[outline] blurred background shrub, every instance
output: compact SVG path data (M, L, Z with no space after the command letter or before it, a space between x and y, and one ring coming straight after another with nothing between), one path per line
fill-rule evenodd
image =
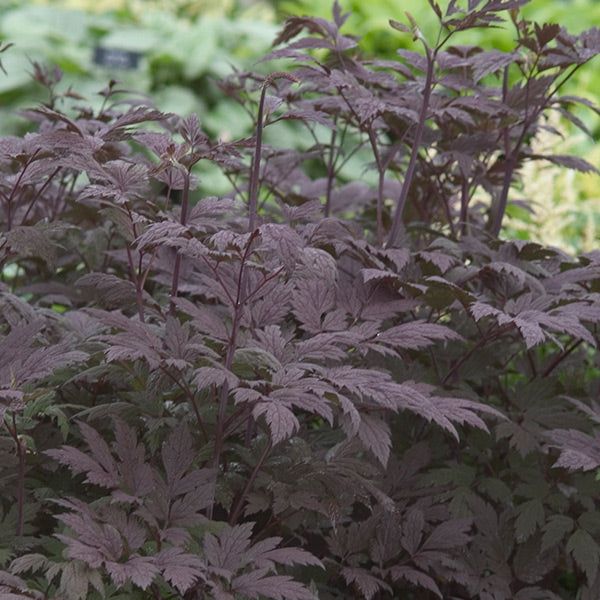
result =
M533 161L525 164L521 171L520 194L508 208L503 233L507 237L524 239L559 248L573 254L590 251L598 248L598 233L600 226L600 183L598 175L569 170L548 162ZM580 132L575 135L566 131L566 124L557 118L551 124L559 133L542 131L533 142L532 149L538 153L579 154L582 147L589 147L584 157L595 165L600 165L600 146L593 144ZM527 202L518 202L519 197Z
M16 46L2 56L7 75L0 78L0 101L4 109L0 117L1 133L18 131L21 124L13 111L43 99L41 90L30 80L31 60L47 65L56 63L64 72L61 88L72 86L76 92L99 104L102 100L98 93L110 79L118 80L121 86L147 94L160 109L184 115L196 112L203 117L215 135L229 136L240 116L234 103L224 99L210 78L218 79L237 69L248 68L268 50L277 30L273 9L267 3L253 2L243 5L232 0L173 1L143 0L43 0L19 1L4 0L0 12L0 37L6 42L13 42ZM96 64L93 51L98 47L139 53L140 59L135 69L125 69Z

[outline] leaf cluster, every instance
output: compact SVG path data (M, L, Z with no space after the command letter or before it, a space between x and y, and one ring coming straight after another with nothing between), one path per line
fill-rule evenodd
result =
M204 599L479 598L486 600L593 597L600 584L599 445L597 393L600 255L594 251L577 257L534 243L497 236L512 186L524 161L543 159L581 169L594 169L581 158L534 154L531 143L547 110L564 111L576 99L559 97L560 84L600 50L597 29L573 37L559 27L520 20L520 0L471 2L465 7L432 5L442 35L430 45L413 19L392 28L415 38L425 51L401 50L397 62L363 58L357 40L340 32L347 17L334 3L333 20L292 16L284 25L269 58L285 58L297 69L266 75L238 71L219 83L221 91L254 116L254 137L213 141L199 117L167 114L132 97L123 103L117 83L108 84L101 109L83 106L74 114L61 111L60 72L35 65L35 79L53 90L50 101L23 113L35 125L27 135L0 138L1 287L0 292L0 593L14 600L160 598ZM505 52L449 44L454 32L497 25L508 10L517 33L516 50ZM207 195L197 174L203 162L218 167L231 186L227 195ZM292 120L308 134L303 149L273 143L282 120ZM343 168L367 157L367 172L348 181ZM483 208L475 199L478 189L489 190L492 205Z

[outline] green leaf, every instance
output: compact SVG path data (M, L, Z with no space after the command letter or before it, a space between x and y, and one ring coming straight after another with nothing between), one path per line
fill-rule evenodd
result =
M566 548L567 552L571 554L577 566L584 571L590 584L595 580L598 569L598 563L600 559L600 549L597 543L588 532L582 529L577 529L568 540Z
M232 369L235 373L243 378L248 371L247 367L250 367L249 378L256 371L264 368L272 372L280 370L282 368L281 364L274 355L267 351L257 347L250 348L240 348L235 351Z
M508 438L510 447L516 450L523 458L537 449L538 443L534 434L526 429L523 425L530 425L526 419L521 424L508 420L500 422L496 427L495 431L497 439Z
M586 531L593 535L597 534L600 530L600 514L596 511L592 510L581 514L577 520L579 526Z
M536 531L537 527L541 527L545 521L545 511L542 502L538 499L531 499L518 506L518 516L515 523L515 534L518 542L522 543L526 540Z
M0 78L0 93L3 93L21 88L31 84L31 77L28 71L31 71L31 64L25 55L14 52L2 57L4 68L6 69L7 75L2 74Z
M572 531L574 524L573 518L563 515L552 515L543 528L543 534L541 542L541 547L540 551L543 552L554 546L562 540L565 535Z
M508 503L512 497L512 492L510 487L503 481L501 479L488 477L482 480L478 487L479 491L489 496L492 500L504 503Z
M84 563L77 560L73 560L64 564L60 581L60 588L67 600L85 600L88 596L89 573L93 571Z
M44 568L48 562L47 558L41 554L37 553L30 554L26 554L13 560L10 566L10 571L15 574L19 574L28 571L35 572Z
M178 43L181 42L181 49L186 52L184 59L183 72L186 78L191 79L197 78L209 71L215 56L219 51L219 22L212 19L200 19L194 28L189 30ZM177 55L174 47L172 54Z
M65 10L58 7L47 7L31 5L7 12L2 21L3 31L11 33L11 37L19 41L21 48L23 43L32 46L45 38L62 41L67 39L75 41L84 40L87 34L87 25L88 17L84 12L75 10Z

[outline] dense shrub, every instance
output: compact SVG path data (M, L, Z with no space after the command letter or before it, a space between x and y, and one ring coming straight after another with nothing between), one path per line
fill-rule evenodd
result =
M527 167L523 192L535 209L534 216L518 208L511 211L516 218L510 222L509 233L533 241L545 240L546 245L551 244L575 253L588 250L596 244L593 233L599 224L600 204L596 178L553 165L530 163ZM396 58L398 47L411 48L412 39L398 37L388 24L389 18L398 19L403 13L403 8L408 8L426 37L433 39L437 33L438 21L431 17L431 7L427 1L417 2L405 7L394 0L376 0L366 3L359 0L343 0L340 5L351 12L344 31L361 35L361 48L371 55L375 54L380 58ZM521 17L540 23L558 23L572 33L578 33L593 23L600 22L600 4L592 0L571 0L554 2L531 2L520 7ZM600 154L595 143L600 133L600 122L595 114L582 108L573 112L592 131L593 137L582 135L566 119L552 118L552 125L559 132L554 137L547 133L543 136L543 142L552 146L559 145L580 156L586 156L597 168L600 164ZM512 50L514 41L504 28L469 29L453 38L453 45L468 44L488 49ZM597 69L587 69L565 83L564 93L587 97L597 104L600 98L598 91L600 87ZM278 0L275 4L279 15L302 14L324 17L329 16L329 5L318 0ZM554 194L548 194L549 184Z
M600 254L591 252L576 258L536 243L499 238L510 192L524 163L538 159L593 172L582 158L538 153L531 143L550 110L566 115L575 98L559 96L562 83L600 51L600 33L595 29L573 36L556 26L532 24L518 18L522 0L491 0L442 10L433 2L442 35L430 45L409 15L410 26L390 23L424 45L425 52L401 51L397 61L364 60L355 39L339 32L346 18L335 3L332 20L293 16L286 23L269 58L287 59L298 68L266 76L236 71L219 88L256 118L253 138L212 142L196 114L181 119L123 95L113 81L103 92L104 106L68 114L61 110L60 71L36 66L35 77L50 89L49 101L25 113L38 130L0 140L2 239L0 436L0 592L6 599L244 598L299 599L370 598L593 599L600 585L599 444L594 426L600 419L597 397ZM517 32L516 49L506 52L450 44L454 31L498 25L507 10ZM288 118L300 122L311 141L298 151L261 136ZM230 194L213 196L196 176L201 162L217 164L231 183ZM369 162L351 178L343 166L364 158Z

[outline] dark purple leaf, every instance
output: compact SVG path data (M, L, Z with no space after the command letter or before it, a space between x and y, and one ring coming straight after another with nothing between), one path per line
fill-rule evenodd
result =
M154 558L154 564L166 581L170 583L182 594L189 590L198 580L204 580L206 575L206 568L203 562L198 556L184 552L178 548L168 548L157 553Z
M273 443L276 444L292 436L299 427L299 421L291 410L276 401L271 402L261 402L255 405L252 412L254 419L264 415Z
M291 577L284 575L268 575L266 569L258 569L248 573L235 577L231 583L233 590L242 596L257 600L261 597L268 598L274 600L316 600L317 597L311 592L301 583L294 581Z
M419 349L430 346L437 340L447 340L456 341L461 340L461 336L445 326L421 321L416 321L395 326L381 332L377 336L377 341L384 344L388 344L395 347L410 349Z
M364 569L353 567L344 567L341 573L347 584L354 585L365 600L371 600L376 594L382 590L392 593L391 587L382 580Z
M105 567L115 585L118 588L130 581L144 590L148 588L158 573L158 569L155 564L152 557L139 556L133 555L127 562L121 563L106 561Z
M555 429L548 432L546 435L552 446L560 448L561 452L558 460L554 463L553 467L561 467L571 471L575 471L581 469L585 471L595 469L600 465L600 436L597 434L593 437L577 430Z
M384 468L387 464L391 447L390 427L382 420L376 417L366 414L361 414L357 432L359 438L366 448L370 450L382 465Z
M432 592L441 599L443 597L438 586L430 576L423 572L413 568L405 566L393 566L390 570L390 575L394 580L403 579L417 586L422 587Z

